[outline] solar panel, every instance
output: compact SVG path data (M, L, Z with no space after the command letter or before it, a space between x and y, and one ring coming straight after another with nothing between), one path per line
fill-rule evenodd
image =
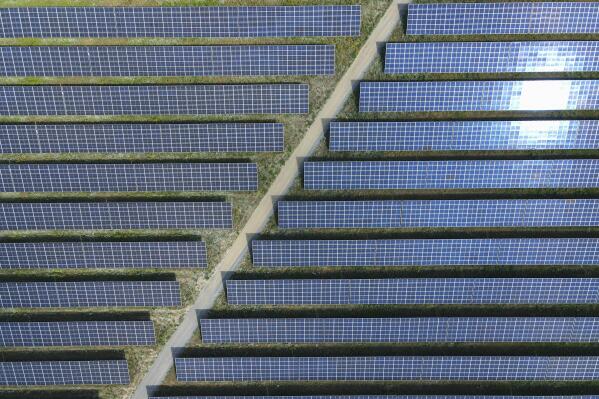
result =
M0 164L0 192L108 192L179 191L256 191L258 184L257 167L256 163L156 163L130 164L83 163L79 164Z
M405 112L466 111L507 111L570 110L590 110L599 109L599 80L545 80L533 81L438 81L416 82L360 82L359 112Z
M117 346L140 345L155 345L155 337L153 323L149 320L143 321L83 321L61 322L0 322L0 347L38 347L61 346Z
M232 209L230 203L222 202L104 202L100 203L0 203L0 230L44 230L67 229L174 229L232 228Z
M177 306L181 305L179 286L178 281L78 281L74 282L0 282L0 308L39 308L62 307L89 307L112 306L140 307Z
M0 269L51 269L64 268L73 269L96 268L100 269L113 268L188 268L207 267L207 259L205 242L199 241L171 242L160 242L151 241L147 242L46 242L24 243L0 243Z
M501 199L499 200L402 200L358 201L281 201L277 202L278 212L278 224L280 228L407 228L430 227L512 227L569 226L599 226L599 201L592 199Z
M202 123L198 124L64 124L60 125L36 124L0 125L0 153L64 153L87 152L117 152L121 153L136 152L266 152L283 151L284 131L283 124L277 123Z
M47 385L118 384L129 384L127 360L101 360L99 361L47 361L25 362L0 362L0 386Z
M433 122L429 121L419 122L331 122L329 134L329 151L465 151L488 150L534 150L557 149L599 149L599 120L569 120L553 121L449 121Z
M501 396L447 395L357 395L301 395L303 396L296 395L292 396L179 396L159 397L153 396L148 399L599 399L599 396L587 395L589 396L558 396L554 395L550 396Z
M245 84L243 85L187 85L121 86L0 86L0 115L212 115L235 114L304 114L308 112L308 84Z
M589 278L426 278L417 279L307 279L285 280L228 280L226 284L227 288L227 299L230 305L376 305L401 304L594 304L599 303L599 279Z
M599 186L599 161L592 159L562 159L558 160L471 160L449 161L331 161L305 162L303 171L304 189L311 190L435 189L536 188L586 188Z
M279 75L329 75L335 73L335 47L331 45L268 45L266 46L72 46L0 47L0 58L4 61L0 66L0 76L256 76Z
M599 33L599 4L592 2L524 2L490 3L449 3L427 4L408 4L408 21L407 34L420 35L463 35L486 34L518 34Z
M390 239L366 240L252 240L252 264L257 267L307 267L312 266L325 267L360 266L434 266L457 265L599 265L599 239L593 238L510 238L506 239Z
M450 342L597 342L599 338L599 318L519 317L512 318L490 317L476 317L444 318L435 317L431 318L300 318L246 319L203 319L199 321L203 343L324 343L328 342L345 343Z
M0 10L0 30L2 37L199 37L297 37L320 36L358 36L360 32L361 7L357 5L310 6L214 7L52 7L4 8Z
M382 380L469 380L473 381L526 380L537 381L594 380L599 379L599 357L586 356L582 357L498 356L376 356L371 357L245 357L175 358L177 380L182 382L203 381L336 381L350 380L357 381Z
M385 74L436 73L492 73L525 72L572 72L599 71L599 43L591 41L543 41L541 42L436 42L414 43L390 43L386 44L385 63Z

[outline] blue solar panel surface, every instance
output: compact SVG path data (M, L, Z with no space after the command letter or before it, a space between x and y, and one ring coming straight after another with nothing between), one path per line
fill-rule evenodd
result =
M304 114L308 112L308 84L246 84L244 85L193 85L125 86L0 86L0 115L184 115L260 114Z
M109 384L129 384L127 360L100 360L98 361L47 361L25 362L0 362L0 386L45 385L43 386L54 385Z
M385 122L381 121L363 122L331 122L330 126L329 151L464 151L487 150L595 149L599 148L599 121L595 120L551 120L549 121L463 121Z
M356 36L360 34L361 7L359 5L337 6L318 5L312 6L220 7L54 7L4 8L0 10L0 34L5 38L18 37L296 37L319 36Z
M408 4L407 34L422 35L464 35L487 34L522 34L599 33L599 4L595 2L481 2L473 3Z
M542 42L435 42L413 43L388 43L386 47L385 60L385 73L392 74L431 73L496 73L519 72L568 72L599 71L599 42L585 41L544 41Z
M359 112L398 112L483 111L593 110L599 108L599 80L544 80L534 81L438 81L416 82L360 82Z
M23 243L0 243L0 269L49 269L64 268L68 269L89 268L105 269L110 268L188 268L207 267L207 259L205 242L200 241L189 241L185 242L45 242Z
M281 201L277 202L278 212L278 224L280 228L406 228L431 227L512 227L569 226L599 226L599 200L589 199L502 199L500 200L402 200L358 201Z
M240 76L295 75L329 75L335 73L335 47L331 45L272 45L267 46L76 46L0 47L0 57L3 61L0 65L0 76Z
M474 160L452 161L329 161L305 162L303 171L304 189L311 190L434 189L532 188L586 188L599 186L599 160L591 159L562 159L558 160Z
M39 347L62 346L108 346L151 345L155 344L155 336L152 320L144 321L81 321L59 322L0 322L0 347Z
M102 203L0 203L0 230L43 230L66 229L136 229L171 228L192 229L215 228L232 228L232 208L230 203L220 202L104 202Z
M131 164L84 163L80 164L0 164L0 192L101 192L186 191L256 191L258 186L257 164L253 163L157 163Z
M391 239L367 240L252 240L252 264L257 267L305 267L312 266L329 267L352 266L433 266L456 265L599 265L599 239L593 238L510 238L506 239Z
M485 317L435 318L300 318L246 319L203 319L199 321L203 343L297 343L356 342L372 343L417 342L596 342L599 338L599 318L515 317L511 318Z
M179 283L175 281L79 281L75 282L0 282L0 308L34 308L67 307L125 306L132 307L179 306L181 302L180 298Z
M0 125L0 153L64 153L87 152L269 152L283 151L284 130L282 123L201 123L199 124L68 124L58 125L38 124Z
M429 278L413 279L307 279L285 280L227 280L227 301L232 305L334 305L437 304L590 304L599 303L599 279L589 278L479 278Z
M599 379L599 357L588 356L580 357L450 356L424 357L408 356L377 357L248 357L204 358L175 358L177 380L182 382L201 381L313 381L317 380L336 381L351 380L355 381L382 380L432 380L511 381L518 380L541 381L592 380Z

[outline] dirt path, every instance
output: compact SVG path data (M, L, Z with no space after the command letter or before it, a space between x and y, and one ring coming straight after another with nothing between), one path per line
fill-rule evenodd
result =
M322 139L327 120L333 119L340 111L353 91L353 87L363 76L377 55L377 44L388 40L399 21L399 4L409 2L404 0L394 0L366 41L354 61L343 76L297 147L285 164L232 245L225 254L181 323L160 352L134 394L133 399L146 399L153 386L159 385L173 366L173 357L177 354L175 349L183 347L189 342L197 327L197 312L206 309L210 309L223 288L223 275L236 269L248 251L248 243L251 237L261 232L273 213L273 206L275 199L286 194L298 175L301 160L311 155Z

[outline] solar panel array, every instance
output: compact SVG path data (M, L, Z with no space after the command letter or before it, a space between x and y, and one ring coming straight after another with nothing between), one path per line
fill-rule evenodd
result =
M308 112L308 84L243 84L241 85L173 85L137 86L0 86L0 115L212 115L235 114L304 114Z
M179 285L178 281L76 281L72 282L0 282L0 308L38 308L61 307L94 307L117 306L138 307L177 306L181 304Z
M278 224L280 228L406 228L431 227L512 227L569 226L599 226L599 200L589 199L501 199L499 200L391 200L369 201L281 201L277 202L278 212Z
M198 381L284 381L347 380L357 381L382 380L432 380L509 381L519 380L538 381L594 380L599 379L599 357L587 356L583 357L501 356L439 356L435 357L403 356L375 356L371 357L253 357L203 358L175 358L177 380L185 382Z
M0 47L0 57L4 60L0 67L0 76L257 76L280 75L320 75L335 74L335 47L331 45L271 45L269 46L76 46Z
M386 44L385 63L385 73L392 74L431 73L491 73L524 72L568 72L599 71L599 42L587 41L544 41L542 42L433 42L411 43L390 43Z
M133 164L83 163L79 164L0 164L0 192L104 192L183 191L256 191L258 186L257 164L253 163L155 163Z
M271 152L283 150L284 132L283 124L277 123L199 123L197 124L69 124L57 125L39 124L0 125L0 153L37 153L118 152L122 153L137 152Z
M599 161L594 159L561 159L559 160L472 160L450 161L324 161L304 163L304 189L313 190L422 189L473 189L496 188L579 188L598 187Z
M402 239L355 240L252 240L252 264L257 267L304 267L313 266L328 267L351 266L433 266L466 265L599 265L599 239L593 238L510 238L506 239Z
M0 386L45 385L62 385L99 384L129 384L127 360L100 360L98 361L47 361L25 362L0 362Z
M88 203L75 202L71 203L0 203L0 230L44 230L67 229L152 229L168 228L175 229L232 228L232 209L230 203L220 202L114 202Z
M52 269L63 268L67 269L92 268L96 269L119 268L188 268L207 267L206 245L201 241L186 241L184 242L44 242L22 243L0 243L0 269Z
M57 322L0 322L0 347L38 347L61 346L113 346L136 345L155 345L155 337L153 323L149 320L143 321L79 321Z
M227 301L233 305L369 305L404 304L599 304L599 279L586 278L449 278L393 279L307 279L285 280L227 280Z
M463 121L385 122L381 121L361 122L331 122L329 133L329 151L464 151L487 150L534 150L557 149L599 149L599 120L569 120L555 121Z
M356 36L360 34L361 7L357 5L326 6L309 6L223 7L47 7L25 8L4 8L0 10L0 35L5 38L20 37L296 37L319 36Z
M465 35L488 34L524 34L599 33L599 4L592 2L509 2L503 3L482 2L478 3L455 3L409 4L408 9L407 34L418 35Z
M593 110L599 109L599 80L541 80L537 81L526 80L522 81L443 81L409 82L360 82L359 112L389 112L486 111Z
M341 343L359 342L363 343L428 342L596 342L599 338L599 318L584 318L522 317L508 318L488 317L436 318L331 318L235 319L200 319L202 342L209 343Z

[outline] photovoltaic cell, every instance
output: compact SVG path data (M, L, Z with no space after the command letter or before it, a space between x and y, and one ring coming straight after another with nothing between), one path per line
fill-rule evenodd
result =
M320 380L333 381L418 380L422 381L435 380L504 381L526 380L535 381L599 380L599 357L586 356L580 357L452 356L378 356L374 357L247 357L203 358L175 358L177 380L182 382L201 381L315 381Z
M0 164L0 192L138 192L149 191L153 192L164 191L256 191L258 184L257 167L256 163L162 163L128 164L85 163L81 164Z
M271 45L269 46L70 46L0 47L0 76L246 76L289 75L329 75L335 72L335 47L331 45Z
M0 282L0 308L7 308L96 307L112 306L139 307L177 306L181 304L179 288L179 283L175 281L79 281L75 282Z
M359 112L420 112L451 111L489 111L588 110L599 109L599 80L545 80L533 81L439 81L417 82L360 82Z
M99 361L48 361L26 362L0 362L0 386L45 385L64 385L103 384L129 384L127 360L101 360Z
M87 152L117 152L121 153L136 152L271 152L283 150L284 132L283 124L277 123L202 123L198 124L67 124L59 125L39 124L0 125L0 153L64 153Z
M303 171L304 189L311 190L432 189L539 188L586 188L599 186L599 161L592 159L562 159L558 160L471 160L449 161L331 161L305 162Z
M319 395L301 396L296 396L201 396L151 397L148 399L599 399L599 396L545 396L474 396L470 395L466 396L462 395L458 396L454 395Z
M481 121L399 122L331 122L330 126L329 151L455 151L575 149L599 149L599 120L569 120L555 121Z
M363 201L281 201L277 202L278 212L278 224L280 228L407 228L430 227L490 227L599 226L599 201L592 199L501 199L499 200L397 200Z
M145 321L89 321L55 322L0 322L0 347L40 347L63 346L117 346L140 345L155 345L155 336L152 320Z
M307 279L285 280L228 280L226 284L227 288L227 299L230 305L378 305L403 304L592 304L599 303L599 279L586 278L426 278L412 279Z
M0 33L4 38L21 37L234 37L297 37L320 36L356 36L360 34L361 7L358 5L320 6L309 6L213 7L52 7L4 8L0 10Z
M253 265L257 267L306 267L381 266L429 266L462 265L599 265L599 239L593 238L510 238L506 239L391 239L367 240L252 240L252 255Z
M599 4L594 2L521 2L499 3L487 2L489 3L452 3L430 4L408 4L408 21L407 34L420 35L465 35L488 34L526 34L599 33Z
M484 317L436 318L304 318L242 319L201 319L200 324L203 343L306 343L349 342L372 343L421 342L596 342L599 338L599 318L590 318L518 317L512 318Z
M68 229L191 229L216 228L232 228L232 209L230 203L220 202L103 202L101 203L0 203L0 230L45 230Z
M436 42L414 43L390 43L386 44L385 63L385 74L434 73L480 73L535 72L572 72L599 71L599 43L591 41L543 41L541 42Z
M206 245L201 241L188 241L186 242L46 242L24 243L0 243L0 269L51 269L62 268L73 269L96 268L100 269L115 268L188 268L207 267Z
M0 86L0 115L190 115L255 114L303 114L308 112L308 84L246 84L244 85L187 85L121 86Z

